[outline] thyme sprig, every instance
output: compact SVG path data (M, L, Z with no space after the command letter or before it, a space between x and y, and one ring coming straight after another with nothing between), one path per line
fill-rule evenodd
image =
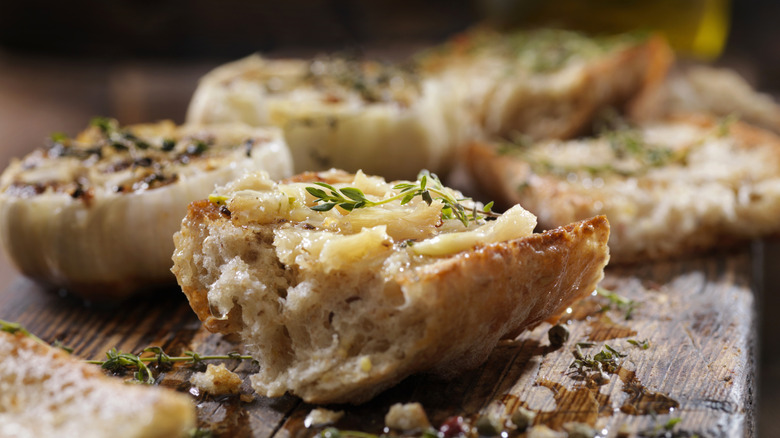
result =
M217 360L253 360L252 356L245 356L235 352L231 352L225 355L202 355L199 353L191 351L185 351L182 356L171 356L165 353L161 347L155 346L146 348L139 354L125 353L113 348L106 353L107 359L103 361L97 360L90 360L85 362L100 365L103 369L114 372L118 372L130 368L135 368L136 370L133 375L134 380L141 383L154 384L155 380L151 371L146 363L153 362L160 366L169 366L175 363L186 363L193 366L201 365L204 361ZM151 355L143 356L144 353L154 353Z
M202 365L205 361L218 360L254 360L251 356L243 355L237 352L230 352L224 355L205 355L192 351L185 351L182 356L169 356L160 346L151 346L143 349L142 353L136 354L121 352L115 347L106 352L106 360L86 360L85 363L100 365L103 369L114 372L118 372L135 367L134 380L141 383L154 384L155 379L147 363L153 362L160 366L170 366L176 363L184 363L194 366ZM11 322L0 319L0 332L6 332L12 334L21 334L43 345L50 345L23 327L20 323ZM52 346L72 353L72 349L63 345L60 341L56 341ZM153 353L150 355L143 355L146 353Z
M437 175L423 169L414 183L400 183L394 186L392 190L400 190L399 194L377 201L371 201L360 189L353 187L347 187L338 189L331 185L323 182L313 183L330 191L329 193L322 189L315 187L306 187L307 192L315 197L315 205L310 209L321 212L328 211L337 206L349 212L356 209L377 206L400 200L401 205L405 205L419 195L430 206L435 199L443 202L442 219L458 219L466 228L473 221L487 217L495 217L499 215L491 211L494 202L487 203L479 212L475 203L470 209L461 203L467 201L471 198L456 198L446 191Z

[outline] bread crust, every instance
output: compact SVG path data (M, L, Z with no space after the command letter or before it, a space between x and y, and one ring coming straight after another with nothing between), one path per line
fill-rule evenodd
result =
M176 239L173 271L196 314L209 330L225 334L239 333L250 350L262 343L261 372L252 378L253 387L263 395L276 396L288 391L311 403L361 403L413 373L430 372L449 377L482 364L500 339L513 338L523 330L558 314L577 299L592 292L601 278L609 257L607 246L610 223L602 216L520 239L482 245L445 257L430 259L381 279L377 269L358 265L323 276L303 273L293 266L283 266L278 259L261 265L252 262L269 244L223 252L234 244L247 247L269 229L290 224L246 225L239 231L213 203L202 201L191 204ZM218 315L209 297L215 293L213 284L223 281L219 273L236 264L249 267L229 275L245 279L228 315ZM280 276L269 267L276 265L290 276L284 292L254 285L262 278ZM203 247L205 240L221 241L219 258ZM314 174L296 178L310 181ZM386 339L377 339L377 333L386 333Z
M496 144L473 142L466 153L469 172L481 190L502 206L520 203L538 216L540 227L547 228L599 214L606 214L612 226L610 245L612 263L629 263L677 257L718 247L726 247L758 236L778 233L780 227L773 219L780 210L780 198L773 187L780 183L776 177L780 172L780 138L770 132L739 122L728 123L728 134L724 141L713 134L726 125L710 116L698 114L672 116L660 125L648 124L638 130L651 129L656 126L668 126L701 131L703 142L728 141L735 145L731 150L733 161L723 165L734 166L733 178L727 169L725 176L713 176L701 181L687 167L696 166L696 158L686 158L686 164L672 163L665 166L679 173L675 182L660 183L646 175L604 178L603 186L585 189L579 180L568 181L567 176L537 171L532 164L515 155L500 153ZM675 207L663 214L663 205L680 191L694 195L698 189L703 199L712 191L712 185L732 193L733 199L725 197L720 204L710 201L710 207ZM616 192L629 185L642 188L633 195L625 195L624 210L642 204L649 210L640 215L630 214L623 216L616 214ZM746 155L762 167L751 171L738 164ZM686 220L698 224L687 230L678 225L678 215L687 215ZM717 211L704 210L716 205ZM694 145L690 151L702 146Z

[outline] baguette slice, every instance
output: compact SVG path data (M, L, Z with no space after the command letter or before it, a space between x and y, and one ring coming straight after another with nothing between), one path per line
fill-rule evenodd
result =
M658 87L665 76L673 57L671 49L662 38L628 34L592 37L575 32L556 29L541 29L501 33L482 28L477 28L453 38L450 42L417 56L423 70L433 77L460 78L460 87L469 90L466 105L475 113L486 136L511 138L520 135L530 139L571 138L589 128L592 117L605 107L622 107L634 100L651 93Z
M63 351L35 341L19 333L15 334L0 332L0 436L10 438L82 437L171 438L187 436L188 431L195 427L195 406L187 396L165 388L127 384L118 379L105 376L99 366L86 364Z
M771 133L739 122L721 121L705 116L689 116L606 133L600 137L563 141L549 141L519 146L496 143L475 142L467 152L471 175L483 191L505 205L521 203L538 216L541 228L550 228L599 214L606 215L612 226L610 249L612 263L627 263L679 256L780 232L780 138Z
M373 202L399 193L381 178L333 171L317 174L308 173L277 185L261 174L246 177L218 190L210 199L192 203L176 239L173 270L194 311L209 330L226 334L239 333L248 352L261 363L261 371L250 379L257 393L273 397L289 392L311 403L361 403L413 373L432 372L448 377L482 364L500 339L513 338L524 330L560 313L575 300L594 291L609 257L606 245L610 225L602 216L534 235L535 218L517 205L495 221L470 221L468 227L448 215L442 202L434 198L430 205L418 196L403 205L398 201L347 212L337 207L325 212L312 211L314 197L304 189L324 180L338 188L357 187ZM441 186L431 176L426 184L459 199L463 195Z
M235 124L203 127L193 125L177 126L171 122L121 127L115 121L101 120L75 138L54 138L48 147L34 151L22 159L13 161L0 177L0 242L14 263L23 274L49 287L65 288L84 298L94 300L120 300L149 287L176 284L170 272L170 255L173 250L172 236L178 229L188 203L208 195L217 184L223 184L250 170L266 170L276 177L289 176L292 167L290 155L278 131Z
M465 108L459 105L461 91L442 82L422 77L410 69L378 62L329 57L320 57L308 61L291 59L273 60L254 55L217 68L202 78L188 108L187 119L190 123L206 124L239 121L255 126L276 126L281 128L292 153L296 172L323 170L334 167L355 171L359 169L393 178L413 178L422 167L444 174L453 166L455 153L465 142L473 128Z

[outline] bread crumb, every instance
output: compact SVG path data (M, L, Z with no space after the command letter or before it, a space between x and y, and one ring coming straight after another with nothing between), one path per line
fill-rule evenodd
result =
M189 381L200 390L213 395L236 394L238 393L242 382L241 378L236 374L226 368L224 364L216 366L208 363L206 372L199 372L192 375Z
M389 411L385 417L385 425L390 428L403 431L422 430L430 427L430 423L424 410L421 404L416 402L404 404L399 403L392 405Z
M306 428L322 426L334 423L340 419L344 415L344 411L338 411L338 412L320 408L315 408L308 414L304 420L304 425Z

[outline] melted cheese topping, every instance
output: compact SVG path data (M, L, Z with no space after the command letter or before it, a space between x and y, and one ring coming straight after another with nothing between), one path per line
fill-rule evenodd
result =
M311 183L295 183L276 184L263 173L248 174L219 190L209 199L226 205L235 224L279 224L274 233L274 241L280 261L288 265L308 269L321 269L326 272L343 269L359 260L376 256L387 257L394 250L405 248L410 255L445 256L481 245L515 239L532 234L537 218L518 205L509 210L495 221L471 220L467 227L457 219L442 217L443 202L436 199L429 205L419 195L404 204L398 200L379 205L356 209L350 212L337 207L327 211L315 211L316 198L306 191L307 186L321 188ZM370 201L377 202L398 195L401 191L378 177L370 177L360 172L352 176L334 170L320 175L338 189L348 187L359 188ZM463 199L462 194L451 189L443 188L454 199Z

